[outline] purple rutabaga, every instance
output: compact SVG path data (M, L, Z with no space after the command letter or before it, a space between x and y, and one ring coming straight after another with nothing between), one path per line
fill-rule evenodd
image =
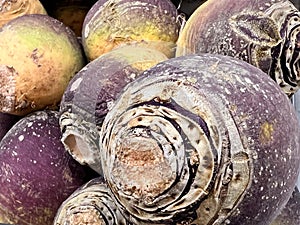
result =
M89 60L93 60L99 56L111 50L117 46L134 42L138 44L159 50L164 53L167 57L173 57L175 53L175 43L178 37L178 33L179 27L176 21L177 14L177 10L170 0L99 0L93 6L86 15L83 26L82 33L82 40L85 53Z
M138 76L143 71L158 63L167 59L167 57L157 50L145 48L133 45L122 46L102 55L88 64L78 73L73 77L65 91L60 106L60 124L62 132L62 141L65 147L76 160L82 164L87 164L96 171L101 174L101 165L100 160L101 156L98 149L99 139L98 130L100 129L105 116L114 103L115 100L124 87Z
M129 220L135 224L186 224L209 225L215 224L250 225L269 225L286 203L291 195L299 173L300 157L300 131L294 108L287 97L273 80L259 69L243 61L228 56L205 54L173 58L160 63L143 73L128 85L105 117L100 134L100 145L103 172L108 185L113 193L117 203Z
M239 0L238 2L231 0L208 0L197 9L188 20L179 36L177 44L176 56L179 56L196 53L215 53L232 56L243 60L259 68L269 75L282 89L289 96L293 95L300 87L300 13L290 1L286 0Z
M56 108L71 77L83 67L85 63L82 50L78 41L74 33L61 22L47 15L34 14L32 15L24 15L12 20L0 29L0 111L7 113L19 115L25 115L31 112L47 108Z
M130 225L123 216L117 207L110 191L102 177L98 177L91 180L79 188L66 199L60 207L56 215L53 225L78 225L82 224L93 225Z
M73 159L64 148L60 140L61 135L58 120L58 112L52 111L37 111L19 120L8 132L0 143L0 181L1 185L0 192L0 223L9 223L21 225L51 225L59 207L64 200L79 187L95 176L95 173L87 167L82 166Z

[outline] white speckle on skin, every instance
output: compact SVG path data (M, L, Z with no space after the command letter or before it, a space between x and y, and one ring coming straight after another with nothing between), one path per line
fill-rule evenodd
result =
M30 122L26 125L29 127L31 127L33 124L33 122Z
M134 73L132 73L128 76L132 79L135 79L137 75Z
M18 138L19 141L23 141L24 139L24 135L20 135Z
M228 95L232 93L226 88L224 89L226 93L227 95L228 93Z
M243 93L245 93L247 89L245 88L240 88L240 91Z
M111 110L114 104L114 101L109 101L108 103L107 101L107 106L108 110Z
M72 91L76 90L79 86L83 79L81 77L79 78L73 83L72 84L70 88L70 91Z

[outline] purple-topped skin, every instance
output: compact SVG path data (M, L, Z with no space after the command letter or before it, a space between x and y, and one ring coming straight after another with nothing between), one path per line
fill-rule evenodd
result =
M189 54L210 53L228 55L245 61L259 68L269 75L282 89L288 96L292 96L300 87L300 12L289 0L240 0L237 5L236 1L228 0L221 1L215 0L209 0L200 6L191 16L183 28L177 43L176 56L180 56Z
M119 205L125 212L129 220L135 224L186 224L209 225L214 224L253 225L253 221L259 225L269 225L286 203L291 195L299 173L300 133L295 111L287 96L282 92L276 83L259 69L243 61L226 56L209 54L202 54L179 57L164 61L146 71L138 78L127 86L105 118L100 134L100 146L102 157L103 173Z
M117 48L99 57L91 62L87 65L73 77L65 91L60 106L60 125L62 133L62 141L65 147L76 160L82 164L87 164L97 172L102 175L102 171L100 159L101 157L99 149L99 136L98 132L107 113L112 106L122 90L126 85L138 77L143 71L160 62L167 59L165 55L158 51L133 45L128 45Z
M1 182L0 197L0 222L22 225L51 225L57 210L62 202L76 189L95 176L95 175L90 169L79 164L66 152L60 140L61 135L58 120L58 112L54 111L38 111L27 116L19 120L9 131L0 143L0 178Z

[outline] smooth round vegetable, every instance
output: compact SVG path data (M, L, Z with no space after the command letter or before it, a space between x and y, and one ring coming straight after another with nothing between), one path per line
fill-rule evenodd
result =
M60 141L61 135L58 120L58 112L52 111L37 111L19 120L8 132L0 143L0 180L1 184L0 193L0 223L8 223L22 225L51 225L55 215L59 207L65 199L79 187L96 176L92 170L77 163L67 152Z
M215 0L209 0L203 4L192 14L179 36L177 44L176 56L198 53L214 53L226 55L241 59L259 68L269 75L282 89L289 96L293 95L300 87L300 53L299 49L300 39L300 13L290 1L282 0L241 0L237 5L236 1L228 0L223 1Z
M83 224L94 225L130 225L123 216L117 207L110 191L102 177L98 177L91 180L87 183L78 189L71 195L63 203L60 207L56 215L53 225L70 225L68 224L77 225Z
M105 118L100 135L100 146L104 176L116 199L119 206L134 224L195 224L199 225L218 224L234 224L253 225L253 221L258 225L270 224L287 202L294 188L299 171L300 131L295 111L287 96L282 92L276 83L259 69L243 61L220 55L203 54L173 58L160 63L143 73L127 86Z
M47 108L56 108L68 83L75 73L79 71L85 64L82 50L74 33L66 26L57 20L47 15L35 14L31 15L26 15L16 18L5 25L0 31L0 66L0 111L7 113L19 115L25 115L31 112Z
M87 65L73 77L65 91L60 106L60 124L62 132L62 141L65 147L76 160L82 164L86 164L102 175L101 160L101 156L99 153L99 136L98 132L107 113L114 103L119 94L126 85L137 77L145 70L168 58L157 50L145 48L133 45L122 46L104 54Z
M47 14L43 6L39 0L1 0L0 3L0 28L5 24L11 20L17 17L27 14Z
M174 5L168 0L140 0L136 1L124 0L99 0L92 7L87 14L83 24L82 37L83 46L87 57L90 61L120 45L135 42L141 45L156 49L162 52L168 57L173 57L175 53L175 43L178 37L178 24L176 23L177 11Z

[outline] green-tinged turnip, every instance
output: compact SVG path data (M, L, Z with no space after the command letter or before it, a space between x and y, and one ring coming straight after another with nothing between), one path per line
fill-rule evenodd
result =
M68 83L75 73L79 71L85 64L83 52L79 43L73 31L57 20L47 15L35 14L31 15L24 15L12 20L0 29L0 111L7 113L19 115L25 115L31 112L47 108L56 108Z
M177 15L176 7L168 0L99 0L93 6L86 15L83 26L82 37L83 46L88 59L93 60L104 53L109 51L117 46L129 43L135 42L141 45L156 49L161 51L168 57L173 57L175 52L175 43L178 37L178 33L179 27L176 21Z
M55 218L53 225L79 225L83 224L92 225L130 225L123 216L119 209L117 207L110 191L102 177L98 177L91 180L79 188L67 199L63 202L58 211Z
M294 189L300 168L300 129L295 111L288 98L274 81L259 69L243 61L227 56L208 54L201 54L172 58L160 63L144 72L135 80L128 84L104 119L100 133L101 162L104 176L120 208L125 211L126 218L135 224L160 224L186 224L209 225L215 224L250 225L269 225L288 201Z
M39 0L1 0L0 3L0 28L5 24L11 20L17 17L27 14L47 14L43 6Z
M0 223L9 223L21 225L51 225L58 209L62 202L79 187L95 176L95 174L90 168L82 166L73 159L64 148L60 140L61 136L58 119L58 111L37 111L20 119L8 132L0 142L0 181L1 185L0 192Z
M245 61L261 69L273 79L282 89L288 96L292 96L300 87L300 12L289 0L241 0L237 1L229 0L208 0L199 7L197 9L188 20L179 36L177 44L176 56L180 56L189 54L210 53L228 55Z
M162 61L168 58L160 52L154 49L145 48L133 45L122 46L104 54L88 64L78 73L71 80L63 96L60 107L60 122L62 133L62 141L65 147L76 160L82 164L87 164L96 171L101 174L100 152L98 147L99 139L98 130L100 129L105 116L122 90L127 84L135 79L140 73Z

